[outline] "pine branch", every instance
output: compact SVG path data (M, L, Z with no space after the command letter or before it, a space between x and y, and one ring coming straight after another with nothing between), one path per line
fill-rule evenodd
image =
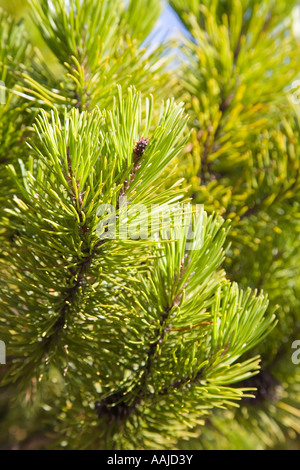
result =
M299 304L298 300L299 286L297 265L300 253L300 246L296 234L299 230L299 172L298 149L299 121L298 112L289 102L298 94L292 88L296 66L297 47L292 32L293 27L292 10L295 3L277 2L247 2L217 1L203 7L198 2L184 3L178 0L171 2L193 35L193 41L185 41L184 53L188 59L188 65L179 76L181 88L179 96L185 96L195 129L184 156L184 169L182 173L190 182L194 201L204 203L208 212L217 211L227 219L232 219L232 230L229 237L232 244L226 262L226 270L230 278L244 287L262 289L269 294L271 308L278 306L278 326L269 338L257 350L262 356L262 367L277 378L281 376L282 391L278 399L269 398L260 404L252 397L243 401L240 411L216 414L213 432L202 433L203 446L221 448L270 448L282 440L287 431L296 436L300 428L296 410L299 406L294 392L299 386L299 376L290 369L289 349L298 320ZM277 73L284 63L283 50L287 51L286 72ZM206 178L204 182L199 156L204 156ZM201 178L197 181L194 176L196 172ZM230 435L225 430L230 426ZM288 96L291 90L295 96Z
M218 374L224 372L219 386L238 381L238 377L247 376L254 365L253 361L232 365L239 354L233 331L238 331L242 336L239 340L239 344L243 344L243 350L250 348L251 340L243 338L242 328L235 325L233 321L228 319L228 324L223 316L228 314L228 304L233 306L237 299L237 287L220 284L220 280L213 271L222 257L222 250L212 253L209 248L209 243L216 244L220 236L224 242L224 232L213 218L208 221L200 217L196 223L196 233L202 233L202 238L196 238L198 245L198 251L185 251L187 239L171 243L162 258L158 257L148 283L146 278L143 282L143 294L139 295L138 289L133 299L122 299L125 303L134 301L135 310L143 309L140 314L144 321L148 318L149 323L147 337L148 348L146 354L142 351L144 342L141 337L140 366L134 369L136 378L130 381L125 380L118 386L116 391L103 396L101 400L96 401L95 406L99 419L113 426L116 422L123 430L135 420L146 419L146 411L150 405L152 420L161 418L154 418L156 406L160 409L160 404L164 399L167 410L177 393L184 400L185 406L180 405L176 412L188 414L186 408L194 393L202 394L204 389L209 389L211 384L218 383ZM247 336L250 318L246 319L247 304L241 296L241 303L245 309L241 316L247 324ZM199 305L200 313L197 317L191 303ZM221 319L220 332L222 339L216 331L219 314ZM183 331L186 336L184 343L179 335L173 335ZM227 365L231 364L226 373L222 365L223 361ZM227 324L231 332L225 333L223 326ZM206 409L210 408L207 399L203 398ZM255 326L251 331L256 336L259 332ZM227 289L231 289L232 303L229 299ZM195 344L202 344L202 349L195 350ZM241 389L237 394L233 400L241 397ZM170 272L165 271L164 266L172 267ZM215 234L211 237L207 236L211 229ZM181 323L191 325L188 327L180 327ZM225 309L221 308L219 302L224 302ZM188 358L192 353L193 361L189 362ZM211 320L199 322L199 318ZM200 419L203 415L203 411L198 413ZM270 325L270 317L265 325ZM186 238L189 231L186 225ZM137 343L138 339L134 339L133 344ZM222 401L221 394L218 398Z
M41 1L31 0L31 13L43 39L63 69L60 75L48 70L43 58L37 62L36 71L23 74L23 87L20 91L33 99L32 107L46 106L52 108L75 107L81 111L93 109L97 106L107 108L112 106L113 99L117 94L117 84L121 85L125 91L128 86L136 85L141 92L148 93L154 89L156 82L160 87L160 98L164 97L163 90L169 86L170 76L166 68L168 61L161 46L148 54L142 46L146 36L159 16L161 6L159 0L152 0L146 4L139 0L130 1L127 6L118 0L112 9L110 0L89 0L81 4L74 0L70 2L55 0L50 7L46 0ZM135 22L139 11L139 22Z
M106 202L116 203L120 190L126 183L119 184L128 172L127 168L135 167L135 178L131 188L132 204L141 199L147 204L155 203L155 183L160 173L184 144L181 138L187 119L182 115L182 108L168 102L152 138L153 143L142 163L137 161L144 152L147 141L134 145L145 121L146 133L150 133L151 107L146 103L146 121L141 111L141 97L131 89L128 99L124 100L119 89L119 101L115 103L114 112L110 114L97 111L90 114L73 111L61 122L58 112L52 114L52 124L44 112L39 116L35 128L40 144L32 147L36 160L32 159L28 171L23 167L23 184L17 177L16 171L11 167L11 173L19 187L23 200L17 198L13 213L17 221L15 227L20 233L17 244L19 248L13 255L15 264L11 273L17 286L20 284L22 291L35 290L34 301L38 310L51 309L50 317L43 312L41 324L37 318L33 320L31 327L37 339L36 347L38 351L34 357L25 353L28 371L32 362L31 373L38 374L35 363L39 357L42 363L46 351L48 355L47 362L65 357L64 349L68 343L67 338L75 328L87 299L96 298L101 289L95 291L93 285L97 282L100 289L101 279L118 284L131 264L141 263L144 256L139 260L141 248L136 241L136 259L133 248L131 259L127 259L121 249L126 253L126 242L120 244L108 239L99 239L96 230L98 224L97 211L98 205ZM15 298L17 310L26 311L26 302L31 303L31 299L24 300L21 293ZM3 302L11 298L8 278ZM44 269L50 277L51 283L43 276ZM16 371L19 365L22 379L22 365L17 360ZM45 297L45 307L41 306L42 301L40 296ZM117 133L124 139L114 140ZM127 116L125 122L123 112L126 108ZM25 277L19 278L20 268ZM157 146L161 148L158 159ZM29 235L34 229L34 239ZM102 249L109 241L110 247ZM20 252L25 259L19 260ZM110 259L115 251L115 259ZM112 164L107 164L107 157ZM120 130L121 121L124 127Z

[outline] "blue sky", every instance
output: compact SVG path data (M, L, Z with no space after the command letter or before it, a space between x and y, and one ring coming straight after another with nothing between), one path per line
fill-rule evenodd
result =
M168 38L173 37L179 33L185 33L186 31L185 27L182 24L177 15L174 11L170 6L171 5L166 5L161 15L155 28L155 32L157 37L163 39L165 34Z
M186 34L187 31L170 5L165 5L162 13L156 25L149 38L149 42L155 47L155 46L165 40L176 37L181 34Z

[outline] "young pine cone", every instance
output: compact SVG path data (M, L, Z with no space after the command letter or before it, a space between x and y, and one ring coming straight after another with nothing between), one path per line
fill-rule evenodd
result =
M140 138L136 143L136 144L133 151L137 160L142 157L143 154L149 142L149 138Z

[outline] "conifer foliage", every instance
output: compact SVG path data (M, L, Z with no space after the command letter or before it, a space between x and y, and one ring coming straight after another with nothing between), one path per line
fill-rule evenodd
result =
M213 433L202 434L204 447L227 448L267 448L285 444L287 434L293 438L300 432L299 409L299 367L292 362L292 343L299 338L299 258L300 254L299 233L299 108L296 97L291 94L299 74L299 47L293 34L293 12L296 2L238 0L220 1L186 1L175 0L171 3L188 29L191 36L182 43L186 60L179 74L178 96L186 101L193 131L191 141L185 150L182 171L191 185L191 194L195 202L203 202L208 212L215 211L232 220L230 235L231 247L226 260L226 269L230 277L241 285L263 290L268 293L271 306L277 307L278 325L269 339L260 346L262 357L262 370L261 375L243 384L258 388L255 400L245 400L237 413L218 416ZM236 422L234 432L229 423Z
M294 254L298 255L295 231L284 236L284 227L297 226L298 206L297 113L283 111L287 100L285 89L296 75L297 60L292 43L279 23L289 13L280 1L257 14L256 2L173 2L174 7L194 37L183 46L188 59L175 74L165 45L148 52L143 46L162 9L159 0L144 1L78 0L30 1L30 13L52 55L53 67L49 67L41 53L30 45L23 26L2 13L0 28L0 71L8 100L0 107L1 243L0 260L0 339L7 345L7 364L0 366L0 417L3 429L0 439L5 445L77 449L153 449L198 448L235 446L221 427L234 416L234 433L242 435L243 411L252 402L277 401L277 394L290 387L289 401L298 393L294 370L288 386L265 370L259 374L261 361L277 361L283 347L275 351L272 340L290 334L297 307ZM280 312L278 326L273 307L283 299L277 290L281 279L288 284L289 303L284 307L289 320ZM279 403L285 425L297 430L285 417L293 405L287 401ZM274 423L280 421L276 408L259 415ZM247 67L257 62L254 51L261 57L261 69L247 76ZM279 57L270 50L275 41L282 41ZM266 257L273 280L263 277ZM274 238L265 241L266 233L275 233ZM152 219L162 222L153 230ZM255 86L263 73L262 87Z

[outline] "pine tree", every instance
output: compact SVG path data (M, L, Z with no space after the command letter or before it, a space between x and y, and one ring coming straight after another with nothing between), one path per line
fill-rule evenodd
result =
M188 1L172 0L171 3L187 28L190 36L183 41L183 53L186 59L179 73L178 95L186 101L193 130L192 138L184 153L183 173L191 185L190 193L195 202L203 202L208 212L216 211L232 221L230 235L231 247L226 259L226 270L231 280L237 281L242 286L247 286L267 292L272 306L277 307L278 326L271 335L259 348L262 358L262 370L258 376L245 381L244 385L256 387L255 400L243 400L239 410L217 414L201 434L201 439L194 444L206 448L269 448L292 445L286 443L287 437L295 438L300 430L299 398L300 384L299 367L292 363L293 344L299 337L299 263L300 259L299 216L299 111L291 92L293 84L299 73L299 48L293 35L291 11L297 2L244 0L214 1Z
M269 97L255 88L258 79L254 77L255 103L248 85L246 55L242 84L237 80L237 96L226 98L235 77L230 76L227 62L232 45L236 46L236 65L244 44L243 33L223 40L231 25L223 14L230 10L231 1L214 10L212 1L209 10L194 1L189 5L173 2L194 37L185 47L190 62L187 70L182 64L182 75L175 80L171 59L163 45L148 53L143 46L161 10L159 0L127 2L59 0L30 2L30 11L42 37L50 49L56 65L49 68L42 53L31 46L23 27L4 15L0 28L1 51L13 50L0 56L0 68L8 98L1 112L1 185L0 320L0 339L7 344L7 365L0 366L1 382L0 403L3 445L82 449L171 449L190 446L239 447L223 429L228 414L234 418L236 436L242 435L247 403L264 390L260 385L260 359L280 362L283 349L273 345L291 332L297 304L297 238L294 232L283 234L285 227L297 226L297 113L287 109L285 89L296 75L297 58L292 41L279 26L289 11L278 1L274 14L260 15L261 23L249 21L254 10L246 15L246 25L254 42L247 50L267 55L261 63L265 74L280 63L283 69L269 76ZM288 424L286 414L291 403L282 401L262 416L277 423L281 409L283 425L296 429L297 420ZM156 217L163 211L167 216L152 237L148 213ZM285 312L278 311L275 321L274 306L282 301L281 281L287 282ZM290 380L289 400L297 400L297 382L294 370ZM261 25L269 32L260 48L256 49ZM272 279L256 283L262 264ZM240 19L245 7L236 0L233 15ZM279 392L286 388L287 369L282 367ZM271 45L280 41L279 57L271 55ZM222 117L226 112L229 131L224 133ZM268 188L277 187L276 197L269 198ZM189 202L190 195L195 203L205 203L204 209ZM129 227L129 236L124 236L124 219ZM241 110L242 92L248 105ZM270 292L271 306L261 287ZM98 209L115 210L115 217ZM214 32L212 45L207 31ZM274 230L274 239L264 239ZM266 161L272 168L266 173Z

